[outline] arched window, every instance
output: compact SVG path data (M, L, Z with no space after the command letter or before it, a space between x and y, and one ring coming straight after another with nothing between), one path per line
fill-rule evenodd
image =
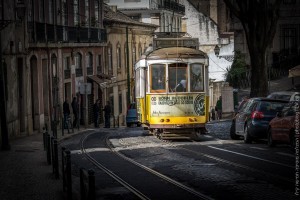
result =
M93 73L93 57L92 53L88 52L86 56L86 61L87 75L92 75Z
M82 68L82 55L79 53L78 52L75 56L75 63L76 73L76 77L82 76L83 75Z

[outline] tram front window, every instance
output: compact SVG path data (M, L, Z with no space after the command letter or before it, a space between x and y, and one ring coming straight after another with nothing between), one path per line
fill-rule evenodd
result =
M185 92L188 90L187 69L187 65L183 63L175 63L169 65L169 88L170 92Z
M190 70L191 88L191 92L196 92L203 91L204 89L204 83L203 70L203 66L204 65L196 63L198 64L192 64Z
M153 64L155 65L151 65L151 92L165 92L166 85L165 76L165 65L159 64Z

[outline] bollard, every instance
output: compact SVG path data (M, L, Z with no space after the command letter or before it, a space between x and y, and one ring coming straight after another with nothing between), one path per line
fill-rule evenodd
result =
M45 127L43 127L43 142L44 150L46 150L46 142L47 134L46 136L47 132Z
M80 188L81 200L95 200L95 175L94 171L90 169L90 170L87 171L83 168L81 168L80 171Z
M51 154L50 149L51 151L50 147L51 145L50 140L50 136L48 133L46 138L47 142L46 140L47 146L46 144L47 148L46 146L47 149L46 154L47 152L47 162L50 166L51 162Z
M84 168L80 168L80 198L81 196L80 200L85 200L86 198L86 192L87 194L85 184L86 181L83 179L85 179L84 172L85 169Z
M53 141L54 157L53 166L54 166L53 170L54 169L53 173L55 174L55 178L58 179L59 179L59 171L58 156L58 144L57 139L54 139Z
M55 169L54 168L54 161L55 163L54 158L54 150L53 145L54 137L52 136L50 140L51 140L50 146L51 146L50 150L51 148L51 157L52 167L53 173Z
M68 200L72 200L72 182L71 165L71 154L69 150L67 150L66 153L66 178L67 194L68 197L67 198Z
M64 147L61 148L62 156L62 172L63 186L63 191L66 191L66 180L65 165L65 152L66 148Z
M64 130L65 126L64 128L65 124L65 117L63 117L62 128L62 136L64 136Z
M89 187L88 200L93 200L97 199L95 197L95 175L94 171L90 169L89 171L88 169L89 179Z

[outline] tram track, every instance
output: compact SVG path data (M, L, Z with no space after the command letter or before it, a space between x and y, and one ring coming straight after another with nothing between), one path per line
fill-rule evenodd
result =
M166 143L167 143L173 147L174 148L180 149L194 154L198 156L204 157L215 161L239 168L245 170L252 172L254 174L258 174L262 177L266 177L270 178L274 180L283 181L288 184L294 184L294 180L275 174L255 168L239 163L228 160L230 159L225 159L220 156L216 156L212 154L200 152L192 149L188 147L186 147L175 145L171 142L167 140L161 140ZM276 162L272 162L268 160L263 159L256 157L256 158L252 156L242 155L241 153L230 151L223 149L217 148L213 146L207 146L207 148L212 148L210 149L217 150L227 152L227 153L236 155L237 156L242 156L254 159L271 164L277 165L281 167L283 167L289 170L293 169L293 166L291 166L284 164ZM204 147L206 145L200 145Z
M133 165L126 168L134 168L135 165L135 169L140 168L143 172L142 173L143 178L151 176L149 180L155 181L153 183L158 182L162 186L166 188L161 191L170 191L175 193L171 194L174 196L173 199L180 199L179 196L185 197L185 199L196 199L211 200L213 199L187 186L182 184L177 181L170 178L139 163L114 150L112 145L109 141L109 137L107 134L105 137L105 144L111 153L120 159L122 159L117 161L125 167L124 165ZM151 199L157 199L157 197L151 197L151 192L144 189L138 188L128 180L120 176L120 172L112 170L109 166L105 166L105 164L99 162L99 159L97 159L89 153L88 149L85 145L86 140L90 136L95 133L90 133L83 136L80 141L80 146L82 154L92 163L99 169L106 173L108 175L115 180L124 187L130 191L136 196L140 199L146 200ZM153 180L153 177L156 177L155 180Z

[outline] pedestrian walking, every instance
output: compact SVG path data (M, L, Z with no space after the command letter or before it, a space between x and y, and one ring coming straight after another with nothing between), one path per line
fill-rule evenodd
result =
M103 111L104 111L105 121L105 127L103 128L110 128L110 121L111 109L109 101L107 101L107 103L104 108Z
M100 100L96 100L96 101L93 107L94 113L94 124L95 128L99 128L99 119L100 105Z
M217 117L219 120L222 119L222 97L221 95L217 101L215 108L215 109L217 112Z
M79 112L78 102L76 97L73 97L73 100L71 104L73 112L74 118L73 123L73 127L77 127L78 123L77 125L78 121L78 110Z
M68 99L66 98L63 104L63 108L64 120L64 127L66 130L67 126L67 119L68 119L70 115L70 111Z

